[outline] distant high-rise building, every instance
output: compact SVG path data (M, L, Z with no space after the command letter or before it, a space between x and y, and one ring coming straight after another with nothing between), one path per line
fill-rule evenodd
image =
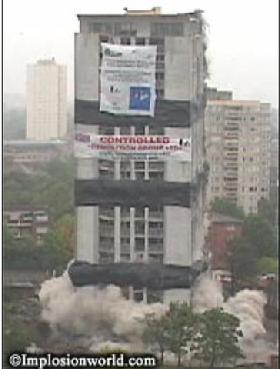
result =
M243 208L246 213L257 213L258 209L258 201L262 198L269 199L270 175L270 143L271 121L271 109L270 104L253 101L221 100L208 100L205 117L206 141L207 159L210 165L210 169L207 194L208 204L216 198L227 198Z
M50 60L39 60L36 64L28 65L27 72L27 139L44 140L61 138L65 137L67 130L67 83L66 79L67 71L66 66L57 64L54 58Z

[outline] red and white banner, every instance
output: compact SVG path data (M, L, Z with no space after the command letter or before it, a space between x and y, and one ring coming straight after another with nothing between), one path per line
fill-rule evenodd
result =
M135 136L131 135L127 136L123 135L119 136L113 135L96 135L88 133L76 133L74 146L75 156L79 158L90 158L88 157L103 159L107 159L111 160L115 159L130 160L153 160L164 161L169 159L174 160L190 162L191 160L191 138L172 138L168 136Z

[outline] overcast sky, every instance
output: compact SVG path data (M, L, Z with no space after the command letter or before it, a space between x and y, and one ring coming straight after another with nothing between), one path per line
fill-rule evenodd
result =
M78 32L79 26L76 14L81 13L123 13L123 8L136 9L149 9L153 6L161 6L163 13L189 12L201 8L209 25L208 37L209 39L208 56L210 63L210 78L208 84L219 88L233 90L235 99L255 99L271 103L276 108L278 104L278 0L154 0L103 0L3 0L3 13L4 43L3 47L4 77L4 93L25 93L26 63L35 63L38 59L55 57L58 62L68 66L68 81L69 99L73 98L73 90L74 32Z

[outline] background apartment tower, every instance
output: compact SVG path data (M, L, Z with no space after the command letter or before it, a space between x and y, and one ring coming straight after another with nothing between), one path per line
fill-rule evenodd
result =
M27 72L27 139L43 140L63 138L67 132L67 83L66 66L56 64L54 58L50 60L39 60L36 64L28 65Z
M258 203L261 198L268 199L270 186L270 154L271 108L269 104L256 101L230 100L208 100L205 116L206 144L207 158L210 165L209 179L207 193L207 200L208 204L216 198L226 198L232 201L244 209L245 213L257 213L258 209Z
M202 259L204 241L203 222L203 163L204 157L203 126L205 102L204 93L204 77L206 73L204 26L200 11L186 14L161 15L158 8L151 11L135 11L120 15L77 15L80 22L80 33L75 34L75 122L77 131L104 134L168 135L172 137L192 137L192 162L183 162L113 161L93 159L78 159L75 198L77 210L77 259L94 263L129 262L161 263L190 266L196 261ZM99 69L102 59L100 42L106 42L125 45L157 45L156 70L156 86L157 98L154 117L113 115L99 111L100 78ZM189 299L190 290L151 291L146 289L137 291L129 288L130 298L150 302L158 300Z

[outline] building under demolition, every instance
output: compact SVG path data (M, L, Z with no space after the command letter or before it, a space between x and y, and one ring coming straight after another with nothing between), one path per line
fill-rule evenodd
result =
M81 31L75 35L75 108L77 175L75 186L75 198L77 213L77 241L76 260L97 265L104 264L104 270L114 263L119 263L120 267L129 263L135 263L135 274L140 263L146 263L146 269L139 268L138 274L144 273L147 268L161 273L170 266L182 267L182 274L203 258L204 233L203 219L205 175L204 170L204 112L205 104L204 81L207 71L205 52L205 28L201 12L178 14L163 14L156 8L151 11L127 11L121 15L78 15ZM153 283L136 285L132 280L128 283L128 297L146 301L162 300L168 302L174 299L188 299L190 294L189 283L162 290L153 287ZM156 263L164 266L154 268ZM99 282L93 278L94 285Z

